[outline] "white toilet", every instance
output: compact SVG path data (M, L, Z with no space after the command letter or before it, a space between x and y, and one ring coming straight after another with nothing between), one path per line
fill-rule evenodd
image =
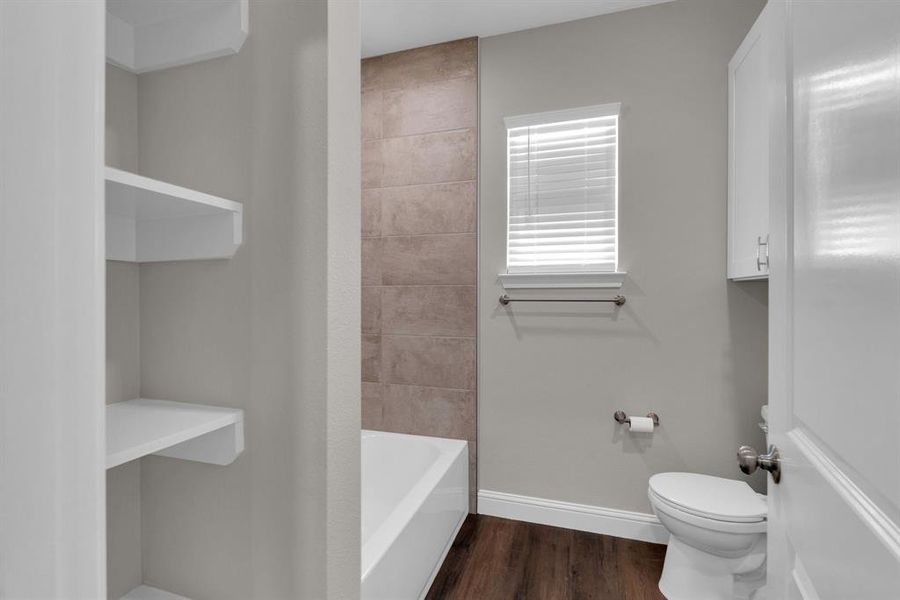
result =
M765 585L767 509L765 497L757 494L745 482L692 473L661 473L651 477L649 483L649 499L658 518L671 534L659 587L668 600L707 600L758 599L757 591Z
M648 496L655 513L670 535L663 571L659 584L660 590L668 600L765 600L766 560L767 501L765 496L755 493L746 482L700 474L671 472L656 474L649 479ZM768 438L768 405L763 405L761 412L762 421L759 425Z

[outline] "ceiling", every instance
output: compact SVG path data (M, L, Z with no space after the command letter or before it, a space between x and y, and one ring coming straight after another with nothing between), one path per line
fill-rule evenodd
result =
M361 0L362 14L362 56L367 57L473 36L482 37L527 29L671 1L667 0Z

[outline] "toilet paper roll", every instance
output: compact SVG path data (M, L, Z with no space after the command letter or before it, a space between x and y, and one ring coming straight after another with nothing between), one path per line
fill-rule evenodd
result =
M654 430L654 426L652 418L644 417L630 416L630 431L638 433L652 433Z

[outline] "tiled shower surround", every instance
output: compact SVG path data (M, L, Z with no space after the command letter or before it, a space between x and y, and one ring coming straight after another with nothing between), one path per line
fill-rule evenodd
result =
M362 64L363 195L362 200L362 315L363 379L362 418L364 428L469 440L470 450L470 492L474 509L476 406L476 312L477 40L473 38L366 59Z

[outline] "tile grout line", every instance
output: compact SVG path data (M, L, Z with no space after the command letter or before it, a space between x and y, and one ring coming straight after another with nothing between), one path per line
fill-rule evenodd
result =
M469 393L474 393L476 390L469 388L462 388L446 387L430 385L406 383L376 382L362 382L364 383L368 383L380 385L388 385L404 387L422 388L432 390L436 390L455 391Z
M399 238L429 237L464 236L474 236L478 232L472 231L461 231L459 232L440 232L430 233L408 234L393 234L377 236L362 236L362 239L376 239Z
M478 77L477 72L469 75L461 75L447 78L431 79L427 79L419 83L410 86L378 87L361 88L361 92L390 92L400 90L408 90L421 88L438 83L451 82L462 80L471 80L475 83L477 90Z
M429 283L403 283L399 284L387 283L374 283L362 284L362 287L398 288L399 287L473 287L477 288L477 282L475 283L447 283L443 284Z
M477 185L477 179L459 179L457 180L452 180L435 182L417 183L407 184L403 185L363 188L362 192L374 190L385 190L405 188L419 187L434 186L449 185L467 183L472 183Z
M398 135L393 135L378 137L361 138L361 144L367 143L382 142L413 137L420 137L452 133L466 132L471 131L477 133L477 126L464 126L462 127L452 127L444 129L438 129L413 133L409 133Z
M384 337L420 338L419 337L429 338L446 339L471 340L475 339L476 335L467 336L457 335L424 334L406 333L386 333L382 332L378 333L366 332L361 332L361 335Z
M410 383L394 382L370 381L363 380L361 383L383 386L395 386L413 388L421 388L429 390L438 390L469 393L475 394L475 390L471 388L463 388L443 387L439 386Z

